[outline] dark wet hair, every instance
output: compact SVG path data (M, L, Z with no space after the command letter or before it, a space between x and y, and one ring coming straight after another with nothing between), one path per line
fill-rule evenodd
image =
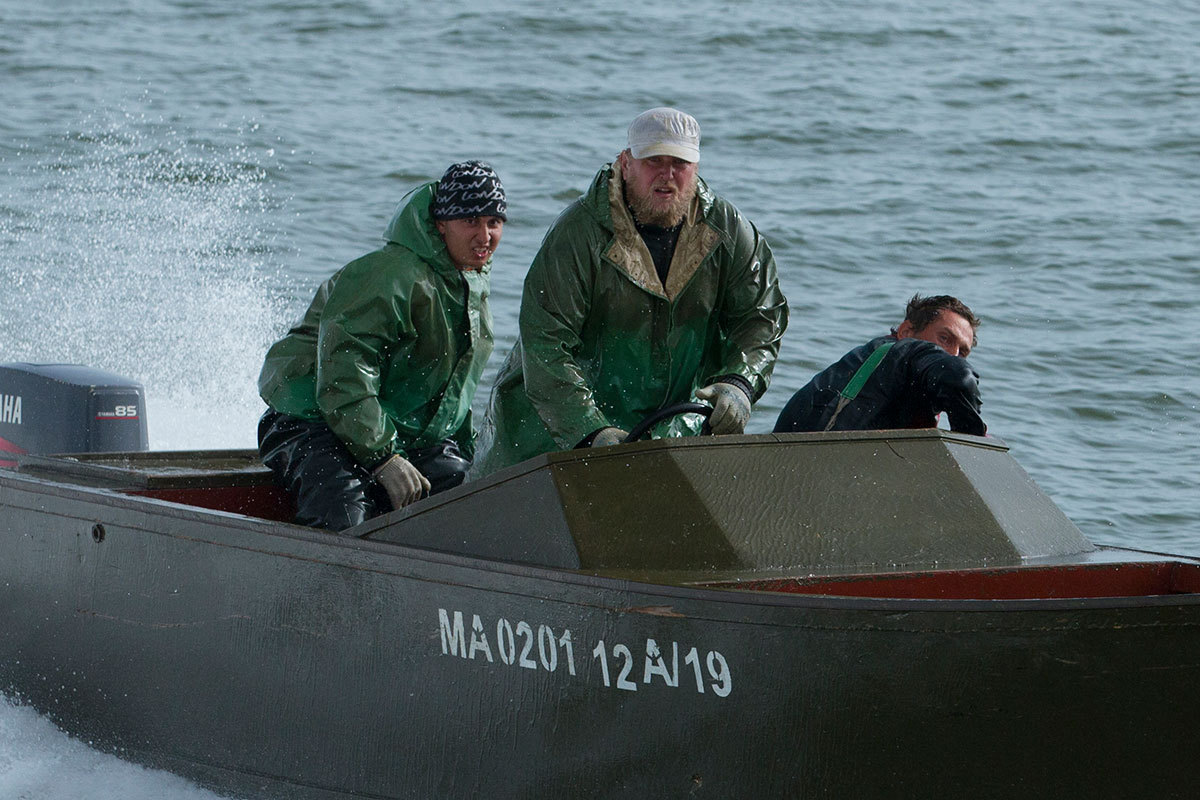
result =
M971 326L973 333L973 339L972 346L976 343L974 333L982 323L967 306L955 297L948 295L942 295L923 297L918 293L913 295L906 307L904 320L910 323L915 331L919 332L936 319L943 310L948 310L962 316Z

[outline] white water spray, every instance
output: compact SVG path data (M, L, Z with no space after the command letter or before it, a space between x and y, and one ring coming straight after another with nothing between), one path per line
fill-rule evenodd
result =
M145 769L91 749L83 742L69 738L30 708L12 704L7 697L0 696L0 797L18 800L139 800L217 800L218 795L198 788L184 779L166 772Z
M225 148L186 139L165 123L127 115L102 122L87 120L80 130L62 137L60 152L35 154L9 169L10 188L0 201L0 361L82 363L141 381L146 392L151 449L253 447L255 421L263 406L256 393L255 379L267 346L287 327L270 260L283 257L274 240L270 212L274 204L265 158L238 146Z

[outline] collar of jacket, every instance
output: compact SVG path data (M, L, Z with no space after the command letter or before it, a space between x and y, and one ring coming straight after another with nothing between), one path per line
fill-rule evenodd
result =
M384 237L387 242L402 246L410 250L445 276L457 279L461 271L451 260L443 240L429 211L437 181L432 181L414 190L405 196L385 231ZM480 270L471 270L485 275L490 272L491 263L491 258Z
M623 179L614 164L607 164L599 171L587 198L603 226L612 232L614 238L603 254L615 264L639 287L651 294L672 301L681 293L719 240L720 234L706 221L714 205L714 196L703 180L698 177L696 195L689 209L673 254L665 287L659 278L651 254L637 230L630 212L624 200Z

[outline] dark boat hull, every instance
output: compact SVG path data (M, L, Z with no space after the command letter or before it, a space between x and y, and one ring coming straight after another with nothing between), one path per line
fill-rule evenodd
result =
M1183 769L1200 749L1200 605L1197 595L1007 601L858 599L644 584L335 537L296 527L0 473L0 616L0 684L76 735L125 755L245 796L327 797L542 796L874 797L1191 796Z

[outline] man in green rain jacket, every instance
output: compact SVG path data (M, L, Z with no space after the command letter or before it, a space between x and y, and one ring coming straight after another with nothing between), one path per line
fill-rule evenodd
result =
M479 475L552 450L616 444L646 415L667 405L698 399L713 403L710 425L715 434L742 433L753 403L766 391L789 315L770 248L754 226L734 206L713 194L696 173L699 156L699 126L692 117L672 108L655 108L641 114L629 128L629 147L598 173L586 195L568 207L549 230L527 276L521 305L519 338L498 374L480 439ZM684 416L656 431L660 436L696 432L700 422Z
M296 501L298 523L340 531L393 508L399 508L427 494L462 483L475 449L470 404L493 344L491 313L487 303L491 257L501 238L506 215L505 194L495 170L480 161L453 164L439 180L417 189L390 222L383 247L346 265L321 286L300 323L269 349L259 379L259 391L270 407L258 425L262 459Z

